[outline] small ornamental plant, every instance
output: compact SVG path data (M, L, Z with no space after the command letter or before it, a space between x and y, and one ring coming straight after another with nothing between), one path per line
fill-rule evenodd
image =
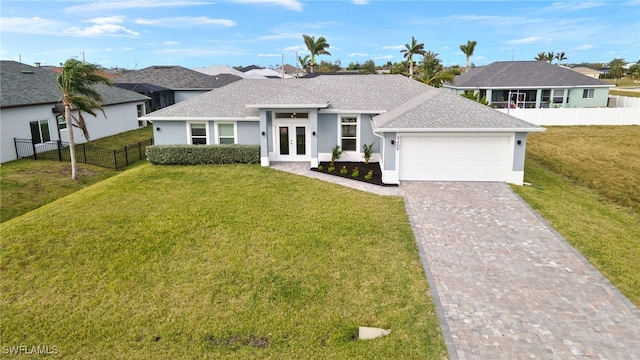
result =
M320 165L316 168L320 171L323 171L324 169L323 165Z
M354 178L358 178L359 176L359 171L358 167L355 167L352 171L351 176Z
M346 166L347 165L343 165L341 169L340 168L340 172L342 175L346 175L348 174L348 170Z
M327 170L330 174L331 173L335 171L335 166L331 165L330 164Z
M369 144L364 144L363 147L363 151L365 164L369 164L369 162L373 152L373 143Z
M364 177L366 180L371 181L373 177L373 171L371 170L369 170L367 174Z

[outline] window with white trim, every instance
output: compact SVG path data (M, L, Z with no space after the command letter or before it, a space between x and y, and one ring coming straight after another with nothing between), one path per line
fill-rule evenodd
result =
M553 93L553 103L556 104L562 104L564 99L564 90L562 89L555 89Z
M340 123L341 149L344 151L357 151L357 116L340 116Z
M67 126L65 118L63 115L57 115L56 117L59 131L67 128Z
M189 123L190 136L191 144L196 145L204 145L208 143L207 138L207 123Z
M48 120L42 120L38 121L33 121L29 123L31 132L32 140L33 144L47 142L51 140L49 128Z
M596 89L584 89L583 92L583 98L588 99L594 98L594 90Z
M218 144L236 144L235 137L235 127L233 123L218 123Z

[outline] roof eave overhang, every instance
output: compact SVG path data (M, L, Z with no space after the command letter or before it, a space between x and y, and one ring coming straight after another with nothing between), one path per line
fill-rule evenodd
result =
M377 115L382 114L387 112L387 110L373 109L368 110L348 109L323 109L318 112L324 114L373 114Z
M199 117L175 117L177 116L169 117L171 116L165 117L158 117L144 116L138 118L139 120L160 121L258 121L261 119L258 117Z
M270 109L322 109L329 106L328 102L323 104L247 104L246 106L247 108Z
M542 127L532 127L528 128L377 128L373 131L383 133L388 132L393 132L401 134L406 133L506 133L523 132L527 133L534 132L543 132L547 130Z
M614 87L614 85L606 84L600 85L556 85L552 86L550 85L522 86L518 85L508 86L479 86L467 87L445 86L444 87L457 90L478 90L482 89L491 90L503 90L526 89L530 90L545 89L555 89L578 88L609 88Z

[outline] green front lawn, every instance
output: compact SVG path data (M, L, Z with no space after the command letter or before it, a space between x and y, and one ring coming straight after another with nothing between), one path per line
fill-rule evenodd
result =
M0 311L2 322L0 333L3 345L56 345L61 355L73 358L354 358L398 358L443 359L446 350L402 199L378 196L307 178L253 165L211 166L160 166L142 165L16 218L0 224L2 248ZM389 337L366 341L354 341L358 326L383 327L392 331Z

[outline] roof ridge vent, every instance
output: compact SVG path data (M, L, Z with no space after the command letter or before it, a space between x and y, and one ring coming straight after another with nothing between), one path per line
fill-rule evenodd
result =
M24 74L34 74L36 73L32 70L22 70L21 73Z

